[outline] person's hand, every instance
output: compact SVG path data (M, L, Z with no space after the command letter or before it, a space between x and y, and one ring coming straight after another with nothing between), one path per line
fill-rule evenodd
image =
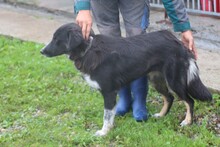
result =
M196 60L198 56L197 51L195 47L194 40L192 33L190 30L186 30L188 31L182 32L182 41L184 45L188 48L189 48L189 49L194 55Z
M80 10L77 15L76 19L76 23L82 28L82 32L84 39L88 40L89 38L90 33L92 26L92 18L90 10Z

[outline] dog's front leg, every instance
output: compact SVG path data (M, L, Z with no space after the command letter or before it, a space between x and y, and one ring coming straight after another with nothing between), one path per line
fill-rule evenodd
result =
M103 125L102 129L97 131L95 134L97 136L103 136L107 134L111 129L112 128L113 128L114 123L115 111L116 97L117 93L115 92L108 93L104 92L102 92L102 94L104 98L104 103L105 107L104 110Z
M111 129L112 128L113 128L115 113L115 108L114 108L111 110L105 109L104 112L103 125L102 129L97 131L95 134L95 136L103 136L107 134Z

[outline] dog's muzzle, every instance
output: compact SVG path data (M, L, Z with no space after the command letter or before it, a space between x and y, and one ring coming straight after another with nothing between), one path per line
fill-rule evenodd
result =
M41 49L40 52L42 55L46 55L46 52L45 47Z
M45 47L41 49L40 53L45 56L47 57L51 57L50 53L45 49Z
M43 55L44 55L44 51L43 49L39 52Z

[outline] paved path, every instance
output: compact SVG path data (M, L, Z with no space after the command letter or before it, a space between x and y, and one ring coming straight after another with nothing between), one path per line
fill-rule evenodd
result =
M44 11L40 11L36 9L26 9L9 5L6 5L0 2L0 34L8 35L19 38L25 40L33 41L41 43L47 43L51 38L53 33L60 25L74 21L74 16L71 17L60 14L46 13ZM217 43L213 46L217 48L217 50L203 47L198 49L199 55L198 64L200 68L200 74L202 79L207 86L212 89L220 91L220 50L220 46L218 46L218 42L220 42L219 38L214 38L211 40ZM203 28L206 24L207 27L203 33L199 33L199 37L195 32L195 36L197 36L196 41L197 44L201 44L207 41L203 35L208 36L205 34L210 34L215 36L220 34L220 20L213 19L211 18L207 18L208 22L214 21L210 24L212 25L204 23ZM72 0L69 0L64 3L62 1L58 1L61 3L52 4L48 5L51 1L39 3L39 0L37 6L43 7L52 10L57 10L67 12L71 14L72 12ZM148 30L157 30L163 28L164 25L157 25L155 22L163 19L163 13L155 11L151 11L151 25ZM198 22L205 21L201 17L197 16L189 16ZM195 23L197 26L197 32L202 31L202 27L197 23ZM95 32L98 33L95 23L93 26Z

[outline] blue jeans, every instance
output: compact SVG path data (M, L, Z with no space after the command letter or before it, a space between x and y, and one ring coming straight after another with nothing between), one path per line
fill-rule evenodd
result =
M143 77L133 81L130 85L123 87L119 92L119 100L116 107L116 114L119 115L123 116L124 115L132 108L133 112L133 117L138 121L143 121L147 120L148 116L148 113L146 107L146 100L148 88L148 84L147 79L146 77Z
M118 37L121 36L121 31L120 12L123 19L125 31L126 31L126 36L132 36L144 33L146 33L146 29L149 24L149 7L148 0L95 0L91 0L91 4L93 15L97 24L100 33L106 35ZM124 87L119 91L119 100L116 107L116 115L123 115L128 112L132 107L134 118L138 121L147 120L146 98L147 96L148 86L146 77L142 77L134 81L131 84Z

